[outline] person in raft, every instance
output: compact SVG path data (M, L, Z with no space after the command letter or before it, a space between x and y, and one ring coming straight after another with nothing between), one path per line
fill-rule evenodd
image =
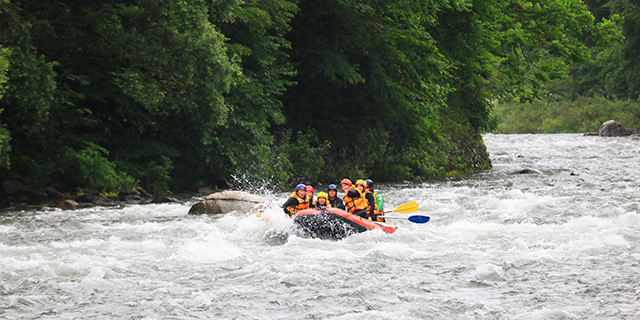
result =
M317 199L312 206L316 208L331 207L331 203L329 203L327 194L324 192L320 192L317 197Z
M376 203L376 213L379 213L384 211L383 207L384 205L384 200L381 195L375 192L374 189L374 183L371 179L367 179L365 180L366 192L371 192L374 196ZM385 221L382 215L377 215L377 221L383 222Z
M340 182L341 186L341 189L344 193L346 197L348 190L352 189L352 181L346 178Z
M345 198L345 206L348 211L363 218L373 220L373 219L378 211L377 208L375 198L372 192L366 190L366 184L364 180L360 179L361 180L357 180L355 184L356 188L349 190Z
M291 216L299 211L309 208L310 204L310 200L307 194L307 187L303 184L298 184L295 191L291 194L287 200L283 205L284 212L288 215Z
M315 204L314 197L314 189L311 185L307 185L306 188L306 194L309 199L310 203L310 207L314 207L314 202Z
M331 207L339 208L340 209L345 210L345 206L343 200L337 196L337 188L335 184L330 184L327 191L328 195L328 200L330 203Z

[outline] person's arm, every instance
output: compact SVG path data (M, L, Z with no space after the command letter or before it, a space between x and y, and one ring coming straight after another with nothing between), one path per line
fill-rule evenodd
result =
M344 210L346 209L344 203L341 198L336 198L336 207L340 209Z
M282 208L283 208L285 213L290 216L294 213L292 212L291 212L286 208L290 207L294 207L298 206L299 203L297 199L293 197L289 198L288 199L283 205Z
M369 202L370 206L370 209L368 213L368 217L373 217L375 212L375 198L372 193L366 193L365 197Z
M360 190L352 189L347 192L347 197L354 198L359 198L361 195L359 191Z

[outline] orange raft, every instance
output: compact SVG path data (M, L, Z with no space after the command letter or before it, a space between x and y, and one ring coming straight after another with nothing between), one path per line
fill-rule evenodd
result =
M291 217L294 221L296 227L296 231L300 236L323 239L339 240L356 233L361 233L370 230L379 229L386 233L392 233L397 230L397 226L389 222L381 222L368 220L340 209L328 207L326 208L312 208L299 211Z

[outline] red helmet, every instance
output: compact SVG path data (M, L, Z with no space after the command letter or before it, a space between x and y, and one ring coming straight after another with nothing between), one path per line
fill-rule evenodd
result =
M351 181L352 180L350 180L346 178L344 179L340 182L341 186L343 184L347 184L350 188L353 185Z
M308 185L306 187L306 191L309 191L313 193L314 192L314 188L312 186Z

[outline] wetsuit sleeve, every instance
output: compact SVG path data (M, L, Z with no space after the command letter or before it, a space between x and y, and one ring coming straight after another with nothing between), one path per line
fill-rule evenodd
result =
M365 197L369 202L370 206L370 210L367 213L369 217L373 217L374 216L375 208L375 198L373 194L371 193L367 193L365 196Z
M292 197L291 198L287 198L289 199L283 204L282 208L283 208L285 213L289 215L292 215L293 213L288 211L287 208L288 207L294 207L298 206L299 203L297 199Z
M343 200L339 198L336 198L336 199L335 203L336 201L335 207L339 208L340 209L345 210L345 206Z

